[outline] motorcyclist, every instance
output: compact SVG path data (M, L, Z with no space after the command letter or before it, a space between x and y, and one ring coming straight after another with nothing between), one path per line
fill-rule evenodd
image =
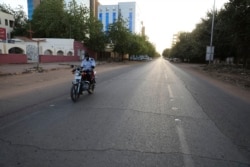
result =
M93 71L94 67L95 69L96 64L94 58L90 57L89 53L87 51L84 56L84 59L82 60L81 67L85 70Z
M93 84L95 83L95 79L94 70L93 70L95 67L96 66L95 59L91 57L90 56L88 52L85 52L84 59L82 60L81 67L85 72L86 70L88 74L89 74L87 79L89 79L87 80L91 83L89 84Z

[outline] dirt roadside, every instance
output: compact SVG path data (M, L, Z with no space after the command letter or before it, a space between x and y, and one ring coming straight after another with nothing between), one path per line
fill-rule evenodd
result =
M243 75L243 71L237 71L231 72L230 70L226 70L224 69L226 68L222 67L220 69L212 67L208 67L208 65L200 64L177 63L176 63L173 64L177 66L192 74L202 78L203 79L220 88L226 92L235 96L249 103L250 103L250 75L249 71L245 71Z
M21 73L10 75L4 75L0 76L0 99L3 98L3 99L8 96L14 96L24 92L42 88L43 87L54 84L57 84L64 81L69 81L70 85L73 78L72 69L70 66L66 66L62 68L51 68L43 70L41 71L43 72L33 71L25 73ZM117 69L126 66L136 64L131 62L124 62L122 63L104 63L100 65L98 65L95 69L97 72L97 76L102 73L106 71Z

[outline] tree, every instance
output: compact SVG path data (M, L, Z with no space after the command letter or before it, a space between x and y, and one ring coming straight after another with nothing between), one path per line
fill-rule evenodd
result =
M107 39L105 35L102 30L102 25L100 21L98 20L97 20L91 13L90 18L87 23L88 29L89 38L85 38L84 43L86 43L86 47L87 46L91 49L95 51L100 52L104 51L105 47L106 42L107 44Z
M123 55L126 53L128 53L129 47L129 39L131 39L131 35L130 31L126 28L126 22L119 16L117 21L112 24L109 26L108 35L109 39L114 45L114 49L113 51L118 53L121 57L122 61L123 59Z
M34 37L43 38L53 38L57 37L58 38L62 38L65 36L66 32L65 26L66 28L67 26L64 22L65 16L67 17L64 10L65 5L63 0L45 0L40 2L42 3L35 9L33 14L31 24L32 22L32 28L34 32Z
M27 30L29 29L28 25L29 27L29 22L25 13L22 6L18 6L20 7L14 12L15 24L14 29L12 33L12 36L28 36L29 32Z
M89 16L90 11L89 10L86 6L80 5L77 4L75 0L71 0L73 1L69 2L68 7L66 11L66 16L63 21L67 28L66 29L67 35L68 33L67 37L76 39L77 40L82 41L86 41L86 39L89 34L89 24L93 22L88 20L90 20L90 14Z
M141 36L135 34L131 34L129 41L130 41L129 43L129 47L128 52L129 56L134 55L139 55L141 52L141 48L142 42L143 40Z
M170 58L171 49L169 48L167 48L163 50L162 54L164 58Z
M229 0L229 2L224 5L224 8L219 11L215 11L215 13L213 43L215 47L215 53L214 57L222 61L225 61L227 57L234 57L237 63L243 63L243 67L247 67L247 64L250 58L250 47L248 46L250 42L250 0L244 0L240 1L236 0ZM185 38L181 37L179 41L171 50L171 56L178 56L183 58L189 56L190 56L192 61L204 62L205 48L209 44L211 35L212 11L207 13L207 17L201 20L201 23L197 24L196 28L193 30L189 36L189 40L185 43Z
M249 47L250 39L250 1L248 0L243 0L239 1L235 0L230 0L225 6L226 10L224 14L228 16L230 15L231 20L226 20L226 23L229 27L229 31L233 32L232 33L232 43L237 49L236 56L237 54L237 62L240 62L241 59L243 63L244 68L245 67L247 66L247 60L250 59L250 51Z

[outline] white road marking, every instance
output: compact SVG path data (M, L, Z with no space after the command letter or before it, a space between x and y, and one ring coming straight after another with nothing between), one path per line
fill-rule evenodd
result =
M168 86L167 86L170 98L174 98L171 87L170 86L169 84Z

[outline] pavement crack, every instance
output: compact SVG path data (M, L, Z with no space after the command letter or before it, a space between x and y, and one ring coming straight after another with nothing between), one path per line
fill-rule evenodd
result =
M73 149L53 148L47 148L29 144L20 144L14 143L10 141L6 140L0 138L0 140L1 142L13 147L26 148L34 149L37 151L57 152L65 152L63 153L72 152L104 152L102 153L109 152L127 152L137 154L142 154L161 155L178 155L191 157L194 159L198 158L201 159L205 159L213 161L219 161L224 162L235 163L239 165L246 165L246 166L250 165L249 163L245 162L240 162L240 161L224 159L225 158L210 157L192 154L189 153L189 154L178 151L171 151L167 152L161 151L152 151L138 150L132 149L112 148L91 148Z
M103 106L105 107L95 107L97 106L93 107L91 106L92 109L96 109L101 110L106 109L118 111L116 110L129 111L140 113L149 114L161 116L167 116L171 118L176 118L177 116L175 114L171 114L163 112L146 111L130 108L123 108L109 107ZM189 116L179 116L177 117L179 118L192 119L199 120L203 120L207 121L210 119L206 118L196 118Z

